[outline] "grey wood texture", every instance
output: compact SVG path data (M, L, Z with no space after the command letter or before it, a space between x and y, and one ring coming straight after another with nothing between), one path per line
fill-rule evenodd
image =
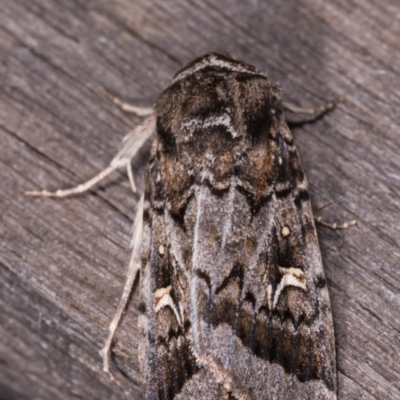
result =
M400 3L396 0L217 0L135 0L2 0L0 15L0 291L0 399L142 399L138 358L138 293L134 294L113 348L115 371L121 370L119 387L103 373L99 352L107 336L107 329L122 291L128 262L131 227L139 194L132 194L125 173L117 173L86 195L62 200L27 198L24 190L68 188L89 178L105 167L115 154L122 137L141 120L118 109L97 89L102 85L125 100L149 106L173 74L185 63L209 51L225 51L260 68L283 87L286 99L303 106L314 106L343 95L346 102L317 122L295 129L295 138L310 184L316 208L343 197L343 202L329 207L318 214L331 221L359 220L358 226L343 232L320 227L318 233L332 302L337 344L339 399L400 399L400 212ZM135 175L138 185L143 181L145 168ZM144 165L143 156L137 162Z

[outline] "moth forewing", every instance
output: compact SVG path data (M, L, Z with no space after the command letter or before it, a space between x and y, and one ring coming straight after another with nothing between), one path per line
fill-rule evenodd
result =
M291 134L285 121L278 88L254 67L218 54L209 54L194 61L177 74L155 103L157 138L150 162L145 195L148 204L142 252L141 315L143 378L147 399L307 399L336 399L336 375L334 336L329 300L308 193L308 187ZM160 292L164 297L160 307Z

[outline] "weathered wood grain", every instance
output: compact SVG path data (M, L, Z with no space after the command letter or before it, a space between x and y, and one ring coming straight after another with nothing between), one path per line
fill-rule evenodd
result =
M122 113L97 91L102 85L124 99L150 105L175 71L195 57L210 51L225 51L259 67L282 86L288 100L307 107L343 95L347 101L323 119L295 130L296 141L310 182L316 207L341 198L345 200L320 212L325 218L337 221L357 218L359 227L346 231L318 230L332 300L337 340L339 379L339 399L400 399L400 154L400 3L395 0L291 0L283 2L276 0L185 0L112 0L2 0L0 16L0 294L0 399L141 399L140 375L137 363L137 294L134 295L114 346L115 364L121 371L122 386L115 385L101 370L100 350L107 335L107 327L120 296L129 257L129 242L137 195L132 195L124 173L86 195L62 200L26 198L24 190L65 188L87 179L106 166L115 153L124 134L138 123L139 119Z

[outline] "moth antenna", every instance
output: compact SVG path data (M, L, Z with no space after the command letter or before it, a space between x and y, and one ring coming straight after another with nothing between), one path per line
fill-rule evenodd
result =
M341 198L335 201L330 202L321 207L317 209L314 209L313 207L313 212L317 213L318 212L319 212L328 207L335 204L338 204L344 201L344 198Z

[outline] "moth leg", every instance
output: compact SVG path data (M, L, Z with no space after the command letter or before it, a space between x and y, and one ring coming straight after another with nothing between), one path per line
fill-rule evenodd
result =
M133 192L135 193L136 191L136 186L134 180L132 166L130 162L128 162L127 165L127 172L128 176L131 186Z
M31 196L44 197L56 197L60 198L80 194L86 192L106 177L118 167L110 165L104 170L88 181L77 186L73 188L67 189L64 190L60 189L54 192L50 192L46 190L40 191L26 191L25 195Z
M343 229L347 229L357 224L357 220L353 220L340 224L334 223L330 223L322 219L322 217L314 217L316 223L334 230Z
M298 114L302 114L316 116L320 116L330 111L336 107L338 103L342 102L344 98L340 97L334 101L328 102L317 107L311 108L307 108L299 107L291 103L285 102L284 101L282 105L285 110Z
M55 197L60 198L85 193L109 175L115 170L121 167L126 167L131 185L134 192L136 191L131 164L131 160L144 144L155 132L155 119L154 115L151 115L127 135L123 140L121 149L111 162L109 166L94 177L86 182L79 185L73 188L61 190L63 189L52 192L46 190L42 191L29 191L25 192L25 195L42 197Z
M111 348L116 331L120 323L127 306L129 298L132 292L134 283L139 270L140 270L141 260L141 254L140 250L142 237L143 221L143 214L144 196L142 196L137 207L137 212L134 224L132 241L131 244L133 248L131 259L129 265L127 277L124 287L123 292L116 311L109 326L109 335L101 352L103 359L103 371L107 373L115 380L117 380L110 370L109 365L110 356L111 352Z
M152 114L154 110L150 107L140 107L126 103L122 101L118 98L114 96L102 87L100 89L102 93L108 97L112 102L118 106L123 110L127 112L132 113L139 116L147 116Z

